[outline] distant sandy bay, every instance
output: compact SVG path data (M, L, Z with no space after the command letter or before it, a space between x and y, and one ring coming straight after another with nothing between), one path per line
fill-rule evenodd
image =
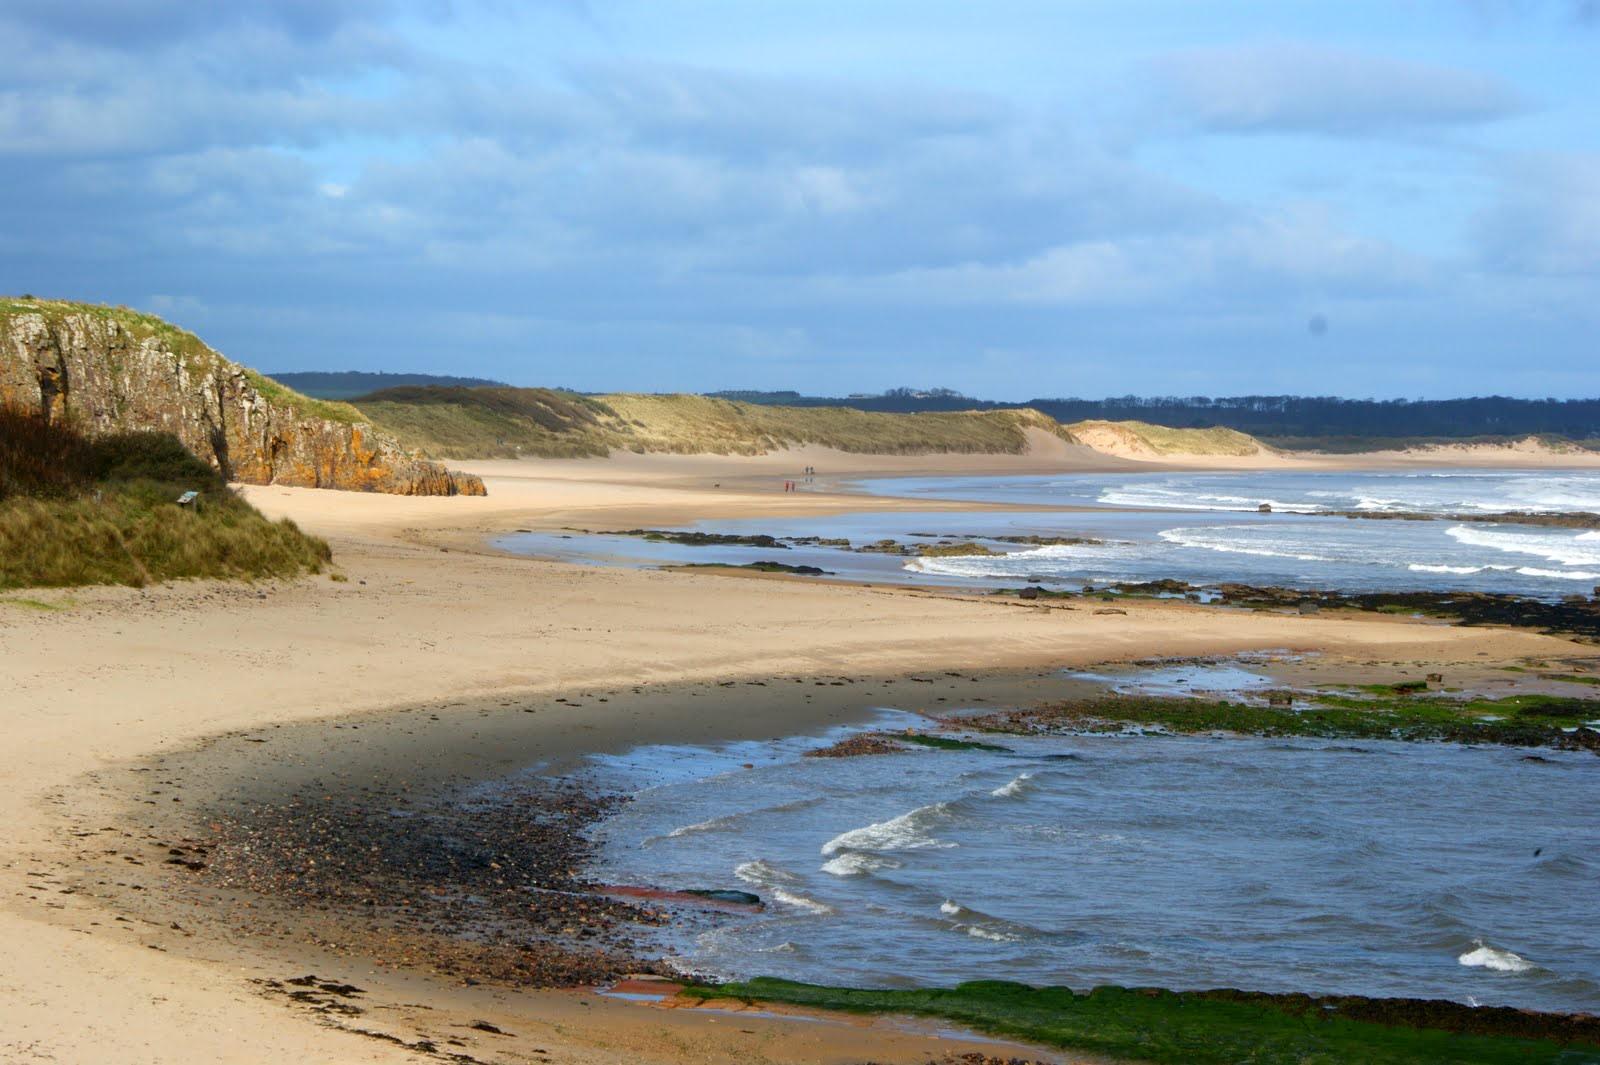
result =
M531 992L455 983L340 956L212 935L153 918L159 899L131 918L106 902L120 893L116 862L143 879L164 859L134 828L152 805L180 805L201 786L147 771L150 758L203 748L222 735L316 722L378 723L411 706L465 726L490 707L569 696L582 707L527 717L523 742L568 755L639 736L641 711L626 695L600 703L596 691L691 692L657 704L648 719L652 742L803 731L854 712L848 702L734 698L718 683L784 677L886 678L933 670L1021 671L1146 657L1224 654L1276 648L1319 652L1357 677L1391 664L1461 670L1521 659L1592 655L1593 648L1520 630L1458 628L1389 617L1292 616L1221 610L1177 602L1126 602L1126 614L1102 615L934 588L889 588L695 572L592 567L514 557L487 546L490 536L517 528L644 528L704 520L893 509L972 510L986 505L867 497L849 490L852 479L876 476L1240 467L1214 458L1139 463L1050 440L1024 456L860 456L810 449L758 457L634 456L587 460L452 463L485 478L487 498L415 498L268 487L243 488L252 503L330 540L338 576L256 586L203 583L0 595L0 685L12 755L0 764L5 823L0 849L0 937L8 954L0 982L0 1060L24 1062L408 1062L437 1059L423 1045L483 1062L925 1062L965 1049L1063 1062L1087 1057L946 1039L921 1026L653 1008L576 990ZM1600 466L1600 456L1519 449L1456 449L1377 456L1249 459L1246 468L1338 469L1416 465ZM304 971L365 988L359 1019L295 1008L261 988ZM780 485L811 465L818 490L785 494ZM258 746L263 776L285 755L270 742ZM315 768L315 751L300 746L294 756Z

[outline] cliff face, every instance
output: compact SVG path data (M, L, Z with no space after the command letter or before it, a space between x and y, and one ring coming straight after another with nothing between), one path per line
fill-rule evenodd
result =
M233 481L419 495L484 495L482 481L407 453L389 436L373 429L353 407L308 399L225 358L191 335L152 317L123 310L52 301L0 300L0 402L46 413L53 420L65 420L92 434L129 430L168 431Z

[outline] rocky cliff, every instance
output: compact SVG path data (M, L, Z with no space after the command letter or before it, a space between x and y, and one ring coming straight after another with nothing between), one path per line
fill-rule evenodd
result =
M157 318L121 309L55 301L0 299L0 403L40 411L94 434L125 430L169 431L231 481L419 495L484 495L483 483L475 476L452 472L401 448L393 438L372 428L352 406L309 399L223 357L192 335Z

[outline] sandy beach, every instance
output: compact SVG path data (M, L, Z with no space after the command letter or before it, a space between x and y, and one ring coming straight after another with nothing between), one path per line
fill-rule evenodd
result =
M676 571L602 569L513 557L485 547L487 536L513 528L661 526L700 518L839 513L867 505L844 482L864 475L1130 468L1118 460L1053 450L1010 463L992 458L889 459L793 452L751 460L656 456L561 462L463 464L488 484L487 498L412 498L267 487L244 491L268 515L289 517L332 543L337 575L255 586L204 583L0 595L0 681L13 751L0 770L7 831L0 845L0 929L10 953L0 984L0 1060L70 1062L459 1061L922 1063L965 1052L1066 1061L1086 1058L945 1037L918 1025L663 1009L580 991L521 991L449 980L287 940L276 945L162 918L161 885L182 876L147 830L229 781L177 771L204 750L245 751L263 779L318 771L318 752L368 723L399 745L368 764L341 748L343 775L386 773L412 721L434 719L457 747L497 766L650 740L782 735L849 718L886 692L882 682L922 671L1022 672L1154 656L1216 655L1273 648L1322 652L1324 668L1392 674L1394 667L1480 670L1493 663L1591 654L1594 649L1526 631L1458 628L1383 616L1298 616L1222 611L1176 602L1129 602L1121 615L938 590L854 586ZM729 698L724 683L846 677L860 689L798 705L793 698ZM284 982L313 972L324 983L359 986L359 1015L337 1010L339 994ZM820 469L818 491L784 494L776 484L808 464ZM971 510L975 505L873 500L871 507ZM434 735L408 756L419 767L444 739ZM135 891L153 896L126 913L113 904ZM516 742L486 743L497 727L514 730Z

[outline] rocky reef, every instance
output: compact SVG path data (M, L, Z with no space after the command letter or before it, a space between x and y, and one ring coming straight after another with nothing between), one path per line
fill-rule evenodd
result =
M222 356L192 335L154 317L122 309L56 301L0 299L0 404L38 412L92 435L131 430L168 432L231 481L417 495L484 495L483 483L477 477L454 472L405 450L391 437L370 427L354 407L308 399Z

